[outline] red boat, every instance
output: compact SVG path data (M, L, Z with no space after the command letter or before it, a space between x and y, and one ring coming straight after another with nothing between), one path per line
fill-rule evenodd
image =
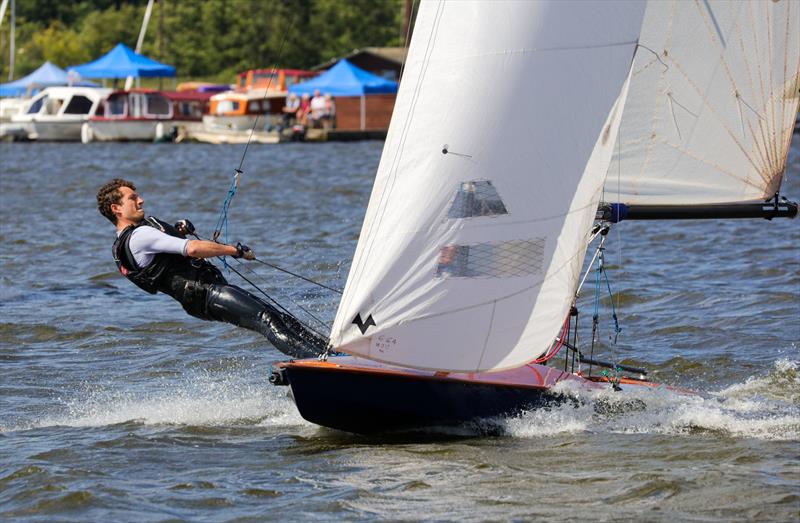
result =
M167 140L202 127L202 115L208 111L209 100L214 92L180 91L160 91L149 89L135 89L128 91L114 91L103 101L101 109L84 124L81 134L82 142L87 143L93 141L144 141Z

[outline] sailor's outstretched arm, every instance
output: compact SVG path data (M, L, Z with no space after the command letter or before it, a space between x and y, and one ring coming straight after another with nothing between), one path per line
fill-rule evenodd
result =
M189 240L185 251L187 256L198 258L208 258L222 256L237 256L240 254L236 246L228 245L207 240Z

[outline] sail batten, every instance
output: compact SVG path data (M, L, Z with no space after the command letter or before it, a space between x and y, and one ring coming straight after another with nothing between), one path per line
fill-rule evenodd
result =
M445 1L421 3L404 74L354 260L330 338L336 350L402 366L449 371L490 371L523 365L548 349L563 322L573 297L590 230L616 137L644 6L635 2L590 2ZM374 325L355 324L355 319L372 318Z
M792 131L800 100L798 81L800 74L800 3L788 1L772 2L731 2L722 0L648 2L620 134L620 148L610 166L603 200L630 205L700 205L768 200L778 192L783 177Z

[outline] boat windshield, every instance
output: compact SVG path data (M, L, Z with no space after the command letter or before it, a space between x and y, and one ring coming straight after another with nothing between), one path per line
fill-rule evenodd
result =
M240 105L238 101L228 100L221 100L217 102L216 107L215 114L221 115L232 112L238 112Z
M90 99L85 96L79 95L74 95L70 100L67 106L64 111L64 114L89 114L91 110L93 103Z
M34 101L31 105L26 114L34 114L38 113L41 109L44 103L47 101L48 97L49 96L45 95L44 96Z

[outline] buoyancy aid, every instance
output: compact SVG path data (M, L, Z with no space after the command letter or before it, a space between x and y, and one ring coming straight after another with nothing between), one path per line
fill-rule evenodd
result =
M281 312L246 291L228 283L219 269L208 261L175 254L158 253L147 267L141 268L136 262L129 244L132 233L139 227L146 226L154 227L171 236L186 238L176 228L154 217L148 217L142 223L127 227L119 235L112 248L114 259L121 273L136 285L150 294L161 292L169 295L179 302L188 314L204 320L223 321L261 333L269 339L277 349L292 357L299 358L315 357L327 350L327 340L308 331L290 314Z
M119 270L126 278L148 293L154 294L160 291L166 293L182 303L188 311L190 306L199 304L186 303L195 293L186 291L187 284L209 283L222 284L227 283L221 272L209 261L168 253L158 253L147 267L141 268L136 262L129 245L132 233L139 227L150 226L174 237L185 238L175 227L150 215L139 224L129 226L120 233L113 245L112 254Z

